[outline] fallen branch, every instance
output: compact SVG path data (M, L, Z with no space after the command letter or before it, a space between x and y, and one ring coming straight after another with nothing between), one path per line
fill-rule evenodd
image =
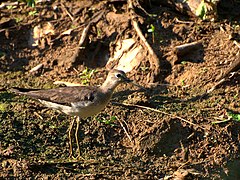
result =
M175 47L174 49L174 53L178 56L183 56L189 53L193 53L191 52L198 50L202 47L202 41L198 41L196 42L188 43L181 45Z
M153 71L154 72L151 76L151 81L153 82L159 74L160 70L160 62L157 56L145 38L141 30L138 25L137 18L137 16L134 10L133 4L132 0L128 0L128 10L131 17L132 24L134 28L135 29L137 34L141 40L143 44L147 49L150 55L149 61L150 63L150 67Z
M200 53L201 55L200 50L203 49L202 41L195 41L197 42L188 43L181 45L177 46L170 52L171 56L171 64L173 65L181 63L182 61L186 61L183 59L187 59L187 61L196 61L196 59L199 59Z

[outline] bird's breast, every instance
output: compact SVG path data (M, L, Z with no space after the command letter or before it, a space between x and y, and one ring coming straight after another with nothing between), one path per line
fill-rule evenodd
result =
M110 100L111 96L110 92L109 94L103 94L105 95L97 94L99 95L92 100L94 101L83 101L72 103L72 107L77 114L73 114L79 116L83 118L89 117L93 115L97 114L101 111L103 110Z

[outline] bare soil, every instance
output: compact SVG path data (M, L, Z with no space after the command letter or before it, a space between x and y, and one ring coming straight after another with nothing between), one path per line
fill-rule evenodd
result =
M240 114L240 82L239 69L234 69L235 73L224 77L225 81L215 88L211 93L204 94L209 90L214 87L224 73L239 57L239 49L238 45L240 28L239 21L220 19L215 22L204 21L184 15L169 7L141 4L148 14L139 8L135 10L141 20L139 25L146 39L153 49L160 61L160 73L154 81L150 82L147 77L151 70L146 52L146 61L141 62L139 67L126 75L141 85L146 87L146 91L129 85L122 85L118 87L111 102L104 111L96 116L82 121L80 134L81 142L82 160L73 160L68 157L68 140L67 131L72 118L60 113L46 108L37 102L29 98L16 96L7 90L12 87L39 88L48 88L57 87L52 82L61 81L94 85L101 84L106 76L106 60L111 55L117 39L132 37L139 40L130 20L125 1L63 1L45 2L38 4L33 8L21 2L16 6L1 8L0 13L0 121L0 178L33 178L68 179L210 179L240 179L239 167L240 163L239 155L240 145L240 125L239 118L234 117ZM177 64L173 63L174 59L173 48L178 45L202 40L202 49L196 54L192 53ZM37 25L49 22L54 26L54 34L45 36L41 45L34 48L29 45L32 29ZM76 57L76 51L83 29L97 12L103 12L102 18L91 26L84 47ZM44 67L30 73L31 69L41 63ZM154 35L148 31L152 24L155 28ZM61 35L66 30L73 29L71 34Z

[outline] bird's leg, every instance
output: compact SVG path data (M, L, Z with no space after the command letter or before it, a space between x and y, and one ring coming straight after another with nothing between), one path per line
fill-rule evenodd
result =
M76 130L75 133L75 137L77 145L77 149L78 153L77 159L78 158L82 157L80 155L80 148L78 134L79 136L79 131L80 117L78 116L76 120L77 122Z
M72 140L72 131L75 120L75 118L72 119L74 120L72 120L70 125L69 128L68 137L69 135L69 153L70 155L68 156L73 157L73 153Z

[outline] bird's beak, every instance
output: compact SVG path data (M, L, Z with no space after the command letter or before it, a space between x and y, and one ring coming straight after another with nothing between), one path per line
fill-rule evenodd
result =
M136 83L132 80L131 80L126 77L125 79L124 77L124 82L129 83L142 89L146 90L144 87Z
M124 82L129 83L134 82L126 77L125 79L124 77Z
M142 86L138 84L133 81L128 82L135 86L139 87L141 89L145 90L147 89Z

